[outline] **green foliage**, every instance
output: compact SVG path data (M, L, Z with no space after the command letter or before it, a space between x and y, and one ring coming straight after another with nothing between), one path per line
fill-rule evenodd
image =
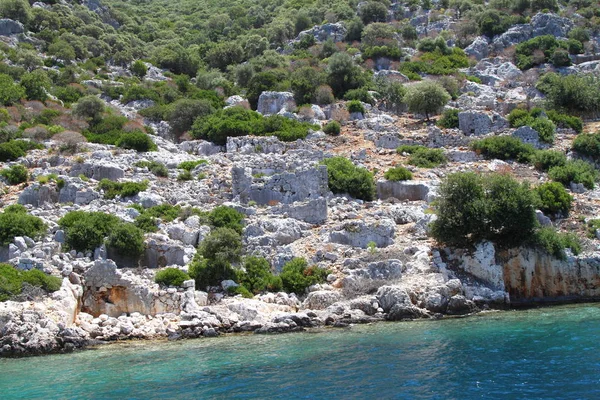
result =
M531 127L538 132L540 140L543 142L551 144L554 142L554 139L556 127L552 121L548 119L544 118L537 118L532 122Z
M193 180L193 176L189 170L184 170L177 176L177 180L180 181L188 181Z
M81 98L80 98L73 108L73 114L81 117L90 119L93 123L98 122L101 118L105 108L104 103L102 100L95 96L86 96Z
M567 217L573 199L561 184L556 182L548 182L539 186L535 189L540 201L538 205L540 210L546 214L553 215L560 214Z
M0 213L0 245L7 245L13 241L16 236L27 236L33 238L37 238L46 233L46 226L40 218L27 214L26 209L19 205L14 205L5 208L3 213Z
M297 104L310 104L315 96L315 89L326 82L326 75L319 69L307 66L299 68L292 72L290 79L291 83L291 87ZM310 35L306 35L305 37L310 37L314 39L314 36Z
M24 74L22 78L20 83L24 90L26 96L28 100L34 100L45 101L48 96L47 94L51 86L51 81L46 72L42 70L38 69L30 73Z
M239 212L231 207L223 206L218 206L211 211L208 216L208 219L211 225L216 228L228 228L240 234L241 234L243 229L242 222L244 215Z
M136 76L140 78L142 78L146 75L147 71L147 68L144 62L140 60L137 60L132 64L131 69L132 73Z
M408 88L405 96L404 97L404 101L408 107L409 111L413 113L424 114L428 121L430 115L439 111L450 99L450 95L438 84L432 81L425 81L413 85Z
M385 22L387 18L387 7L380 2L374 1L369 1L361 7L360 11L360 15L362 22L366 25L375 22Z
M535 152L532 162L537 170L543 171L547 171L553 167L560 166L564 166L567 161L566 155L562 152L554 150L542 150Z
M335 121L329 121L323 128L324 134L336 136L340 134L341 130L341 126L339 122Z
M547 96L548 105L553 108L561 110L566 110L572 113L591 112L596 112L600 110L600 81L596 76L585 74L577 74L562 76L555 73L547 73L541 77L536 86L539 90Z
M8 264L0 263L0 302L6 301L18 295L22 292L23 282L43 289L47 292L54 292L60 289L62 282L60 278L45 274L45 273L39 270L35 269L28 271L21 271Z
M279 292L282 288L282 282L281 277L273 275L271 271L271 268L267 260L261 257L250 256L245 258L243 264L243 270L238 270L236 282L250 293L258 294L262 292Z
M398 181L411 180L413 176L411 172L407 169L403 167L394 167L386 171L384 175L385 179L392 181Z
M161 285L168 286L173 286L177 287L182 285L184 281L191 279L189 275L180 269L170 267L172 268L166 268L156 273L155 278L155 282Z
M531 145L525 144L517 138L510 136L494 136L475 141L471 145L472 149L490 159L511 160L517 160L518 162L527 163L531 161L535 153L535 148Z
M221 227L212 230L210 234L204 239L199 248L199 254L204 258L208 260L224 260L228 262L238 262L240 259L242 247L241 236L234 230L227 227Z
M347 108L350 113L360 113L364 114L365 110L362 104L359 100L352 100L347 103Z
M307 123L302 123L277 115L265 117L254 111L246 110L241 107L231 107L231 108L220 110L214 114L204 118L200 118L195 121L191 131L194 137L211 141L216 144L221 145L225 145L228 137L233 137L249 135L267 136L275 136L283 141L291 141L305 138L309 129L316 129L318 128Z
M367 82L366 78L359 67L354 62L351 56L346 53L339 52L330 57L327 69L328 78L328 82L334 93L338 98L342 97L348 90L355 89L364 86Z
M151 172L155 175L161 177L167 177L168 175L168 171L167 167L163 164L159 162L155 161L139 161L134 164L134 166L141 168L148 168L150 172Z
M373 105L375 104L375 101L368 89L364 87L363 88L355 89L350 90L345 93L344 98L346 100L355 100L360 102L367 103Z
M134 132L126 133L122 134L118 139L115 144L119 147L127 149L133 149L139 152L146 152L156 150L157 148L156 144L152 140L149 135L143 132L139 131L132 131Z
M570 116L566 114L562 114L554 110L547 110L546 113L549 119L556 124L557 127L562 128L572 128L575 132L580 133L583 131L583 122L581 118L574 116Z
M537 220L534 212L536 201L534 194L526 184L521 184L509 176L496 174L485 177L471 173L458 173L447 176L440 187L436 208L438 219L431 224L431 235L437 240L448 245L463 247L484 240L489 240L503 246L519 245L526 242L533 234L537 225Z
M590 157L596 160L600 160L600 132L592 134L581 134L577 136L574 140L572 145L572 149L581 155Z
M181 99L173 103L170 108L171 110L168 115L168 119L173 132L175 136L179 136L186 131L190 130L195 120L201 118L214 114L215 110L210 100L204 99Z
M593 189L597 178L597 172L591 164L582 160L575 160L573 161L569 160L562 166L556 166L549 169L548 176L553 180L562 183L564 186L569 187L570 183L581 183L588 189Z
M196 257L189 267L189 274L191 278L195 279L196 289L205 291L208 286L214 286L219 285L221 281L231 279L236 279L236 272L228 261L221 259L208 259Z
M96 248L101 245L105 238L120 222L119 218L113 215L97 212L72 211L68 213L58 221L59 225L65 230L66 238L65 243L67 247L81 252L88 251L92 251Z
M515 54L516 56L517 66L521 69L528 69L532 67L549 61L552 59L555 52L561 45L568 46L566 42L558 41L553 35L546 35L533 38L517 45ZM566 56L566 60L563 60L560 55L556 57L558 62L567 62L566 66L570 64L567 52ZM559 67L563 65L555 65Z
M147 190L148 186L148 181L136 182L117 182L111 181L107 179L102 179L98 185L98 190L104 191L104 198L109 199L113 199L117 196L121 196L123 198L137 195L139 192Z
M111 229L106 243L108 247L116 251L121 256L136 258L142 254L145 248L144 243L144 235L142 230L130 223L119 223Z
M134 223L135 226L143 231L143 232L147 233L158 232L158 219L146 213L142 213L142 214L135 218Z
M565 248L570 248L573 254L577 255L581 250L581 246L579 240L575 235L567 233L558 233L553 227L543 227L538 230L533 237L533 244L543 249L550 254L557 258L562 260L566 259L566 255L564 251Z
M309 266L305 259L301 258L294 258L283 266L280 276L284 291L291 293L295 293L298 295L303 295L308 287L315 284L324 282L326 277L327 277L328 271L314 266Z
M432 52L427 52L409 62L402 63L399 70L414 80L412 76L418 77L418 74L443 75L448 75L456 73L459 68L465 68L469 66L469 60L463 50L455 47L448 54L444 53L438 49Z
M199 165L207 164L209 162L203 159L199 159L201 160L189 161L185 161L180 163L177 168L179 169L183 169L189 171L193 170L193 169Z
M597 238L597 232L599 228L600 230L600 219L592 219L586 222L588 223L586 224L588 232L587 236L592 239Z
M527 125L529 125L533 122L533 118L527 110L520 108L516 108L511 111L507 117L509 123L511 127L516 128Z
M418 145L403 145L398 147L396 151L398 154L409 153L410 155L408 161L409 164L424 168L432 168L437 166L446 162L447 160L442 149L432 149Z
M15 83L13 78L8 75L0 73L0 103L5 106L10 106L17 102L25 96L25 92L23 88L19 85Z
M17 164L7 168L0 170L0 175L6 179L10 185L16 185L27 181L29 176L27 168L20 164Z
M446 109L437 123L437 126L450 129L459 127L459 121L458 117L459 109Z
M333 157L328 159L323 160L322 163L327 166L328 176L328 181L329 189L334 193L338 194L343 193L347 193L351 196L366 201L372 201L375 196L375 185L373 175L366 169L357 167L349 160L343 157Z

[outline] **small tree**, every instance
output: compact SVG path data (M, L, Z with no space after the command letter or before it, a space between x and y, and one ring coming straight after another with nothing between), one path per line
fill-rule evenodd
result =
M51 81L46 72L38 69L30 73L25 74L21 79L21 85L24 89L27 99L34 100L45 101L48 96L48 91L51 86Z
M404 100L411 112L425 115L426 118L429 122L429 116L439 111L443 107L445 106L450 99L450 95L438 84L432 81L423 81L407 88L407 91L404 97Z
M13 78L11 76L4 74L0 74L0 102L3 105L8 106L13 104L19 101L25 95L23 88L15 83Z
M132 64L131 69L132 73L140 78L142 78L146 75L147 71L147 68L144 62L140 60L137 60Z
M79 100L73 109L73 114L85 118L89 118L94 124L100 121L105 108L104 102L96 96L85 96Z

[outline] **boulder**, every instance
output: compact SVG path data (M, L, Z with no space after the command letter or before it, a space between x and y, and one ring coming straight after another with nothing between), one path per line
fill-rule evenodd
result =
M3 18L0 21L0 36L8 36L16 34L20 34L24 32L24 25L20 22L11 19Z
M496 290L504 290L504 276L503 269L501 265L496 264L496 255L493 243L486 241L476 244L475 251L460 253L457 258L458 263L457 267L482 281L488 286Z
M399 200L418 201L422 200L429 201L434 191L433 185L429 182L405 181L391 181L380 179L377 183L377 195L379 199L384 200L390 198L395 198Z
M294 42L299 42L304 36L309 35L313 36L317 42L323 42L331 39L334 42L343 42L347 34L347 30L343 23L327 23L319 26L315 26L311 29L300 32Z
M347 222L338 227L334 227L332 232L330 232L329 237L330 242L362 248L367 248L370 242L374 242L377 247L386 247L390 245L394 242L395 228L395 224L393 220L387 218L383 218L375 221L356 220Z
M566 38L569 32L573 27L573 23L570 19L561 17L555 14L549 13L538 13L532 18L530 23L532 28L532 37L547 35L550 35L559 38Z
M458 295L458 294L451 297L448 302L447 309L447 314L454 315L460 315L467 314L472 312L476 309L475 304L473 301L467 299L464 295Z
M104 161L100 163L92 163L88 162L80 163L76 163L71 167L70 176L75 177L82 175L95 180L108 179L114 181L116 181L124 177L124 170L117 165L108 161Z
M470 111L463 112L459 112L458 116L459 120L459 129L466 135L484 135L488 133L497 131L508 127L508 123L506 119L495 113L491 115L482 112Z
M22 191L19 195L18 203L24 205L32 205L35 207L39 207L45 203L57 203L59 196L55 188L48 185L44 185L37 183L33 183Z
M271 218L269 219L261 219L246 226L244 230L244 237L248 244L252 244L260 246L279 246L289 244L299 239L303 236L303 231L310 227L292 218L281 219L277 218Z
M291 218L315 225L320 225L326 223L328 216L328 208L326 199L322 197L317 199L313 199L303 202L297 202L290 204L281 204L274 206L269 209L269 213L278 215L283 214Z
M304 309L318 310L322 310L337 302L343 298L339 292L331 291L320 290L309 293L303 304Z
M512 136L517 138L526 144L530 144L534 146L534 147L538 149L542 149L548 147L548 145L540 142L539 135L537 131L532 128L528 126L521 126L513 132Z
M487 57L489 53L489 47L488 40L483 36L479 36L467 47L463 50L467 55L474 57L478 61L482 59Z
M145 242L144 265L150 268L161 268L170 265L180 265L182 266L186 264L186 253L183 246L174 242L167 240L167 238L162 235L155 234L148 236Z
M288 92L281 92L263 91L259 97L257 111L258 112L264 115L274 115L279 113L283 110L289 112L293 112L296 108L296 104L292 93Z

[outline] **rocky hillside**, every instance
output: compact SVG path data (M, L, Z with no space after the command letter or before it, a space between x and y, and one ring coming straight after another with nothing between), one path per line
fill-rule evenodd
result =
M187 338L238 332L272 333L383 320L431 318L544 302L594 300L599 297L598 209L597 168L600 157L600 133L595 119L600 111L598 6L592 2L521 1L325 2L231 2L225 6L204 2L27 2L19 0L0 0L0 102L0 356L66 351L100 342L131 338Z

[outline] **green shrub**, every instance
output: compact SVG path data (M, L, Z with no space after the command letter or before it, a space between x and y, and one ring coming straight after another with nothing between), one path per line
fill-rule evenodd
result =
M598 78L590 74L576 74L563 76L555 73L546 73L537 81L536 88L546 95L547 103L553 108L561 110L562 109L577 113L586 112L597 112L600 108L600 82Z
M193 176L189 170L184 170L177 176L177 180L180 181L188 181L193 180Z
M209 162L201 158L201 160L189 161L185 161L180 163L177 168L179 169L183 169L189 171L193 170L193 169L199 165L207 164Z
M208 219L212 227L219 228L228 228L233 230L239 234L241 234L243 229L242 222L244 215L234 209L230 207L224 206L218 206L211 211L208 216Z
M440 187L436 206L437 220L431 224L431 234L437 241L453 246L463 247L484 240L493 241L502 246L519 245L526 242L532 235L537 225L537 220L534 212L536 201L534 194L526 184L521 184L509 176L496 174L484 177L473 173L457 173L446 176Z
M68 213L58 221L59 225L66 231L65 243L68 248L81 252L92 251L103 243L105 237L120 223L120 219L116 216L99 212L72 211Z
M531 125L531 127L538 132L540 140L543 142L551 144L554 142L554 139L556 127L553 122L548 119L544 118L536 118Z
M0 162L12 161L24 156L25 156L28 150L37 149L43 148L43 146L35 143L23 140L11 140L4 143L0 143Z
M357 101L373 105L376 103L374 99L367 88L363 87L358 89L353 89L346 92L344 96L344 100L351 101ZM370 58L372 57L367 57Z
M143 252L145 248L144 243L144 235L142 230L138 228L133 224L129 223L120 223L113 227L109 234L106 244L107 246L116 251L118 255L134 258L139 257Z
M593 189L595 182L597 179L597 172L591 164L582 160L576 160L572 161L568 160L563 166L558 166L551 168L548 172L548 176L553 180L562 183L564 186L569 187L570 183L581 183L588 189Z
M247 298L253 298L254 296L245 286L241 285L239 286L233 286L228 288L228 294L233 296L238 295L242 295L242 297Z
M240 235L233 229L225 227L213 229L211 232L201 243L198 250L200 255L205 259L210 260L223 260L229 263L234 262L238 262L240 259L242 247L242 243Z
M223 280L236 279L236 273L228 261L221 259L211 259L211 260L199 257L195 257L194 261L189 265L189 274L191 278L195 279L196 289L205 291L208 286L215 286L220 284Z
M522 143L518 138L510 136L494 136L475 141L471 145L472 149L490 159L511 160L516 160L525 163L530 162L535 153L535 148L531 145Z
M446 162L447 160L442 149L432 149L424 147L420 147L410 155L408 160L408 164L423 168L433 168Z
M535 190L539 198L539 209L546 214L553 215L560 214L564 216L568 215L571 205L573 199L561 184L556 182L549 182L538 186Z
M511 127L516 128L527 125L529 125L533 122L533 118L527 110L519 108L516 108L510 112L507 118Z
M159 204L161 205L154 206L143 210L143 213L149 215L153 217L159 218L166 222L170 222L176 219L180 215L181 211L181 206L175 206L168 204Z
M341 126L339 122L335 121L329 121L323 128L324 133L328 135L339 135L341 131Z
M459 109L446 109L437 123L437 126L450 129L459 127L459 121L458 117Z
M47 292L53 292L60 289L62 282L60 278L45 274L44 272L35 269L28 271L20 271L8 264L4 264L0 263L0 302L6 301L22 293L23 283L27 283L33 286L39 287L43 289Z
M597 238L597 230L600 229L600 219L592 219L586 222L588 223L586 224L588 232L587 231L587 236L592 239Z
M133 131L135 132L125 133L120 136L116 142L116 146L127 149L131 149L135 150L139 152L144 152L153 151L157 150L157 146L152 140L149 135L140 131Z
M177 287L182 285L184 281L191 279L189 275L183 271L177 268L166 268L156 273L155 282L161 285L168 286L173 286Z
M243 270L239 270L237 273L237 283L239 284L250 292L256 294L267 291L274 292L282 291L282 281L280 277L272 274L270 266L267 260L261 257L251 256L244 259Z
M148 186L148 181L136 182L117 182L111 181L107 179L102 179L98 185L98 190L104 191L104 199L113 199L117 196L121 196L123 198L137 195L139 192L147 190Z
M167 167L163 164L159 162L153 161L139 161L134 164L134 166L141 168L148 168L150 172L151 172L155 175L161 177L168 177L168 171Z
M0 170L0 175L6 179L10 185L16 185L27 181L29 177L28 170L22 164L17 164L7 168Z
M385 172L384 177L386 179L392 181L398 181L411 180L413 176L409 169L399 166L401 167L394 167Z
M436 113L447 104L451 97L445 89L438 83L431 81L425 81L408 87L404 97L404 101L407 105L410 112L425 115L426 119L429 120L429 116Z
M375 194L375 185L372 173L365 169L357 167L349 160L343 157L333 157L322 161L322 164L327 166L329 189L334 193L339 194L346 193L355 198L367 201L373 201Z
M566 114L562 114L554 110L547 110L546 113L549 119L556 124L557 127L562 128L572 128L575 132L580 133L583 131L583 122L581 118L574 116L570 116Z
M347 106L348 112L353 113L360 113L364 114L365 112L364 106L362 104L359 100L352 100L347 102Z
M313 266L309 266L305 259L301 258L294 258L283 266L280 276L284 291L300 295L304 294L308 287L315 284L324 282L329 271Z
M590 157L596 160L600 160L600 133L595 133L593 134L581 134L577 136L573 142L572 147L573 150L582 155Z
M573 254L577 255L581 250L581 246L579 240L575 235L566 233L560 233L551 227L543 227L538 230L533 237L533 244L543 249L557 258L562 260L566 259L566 255L564 251L565 248L570 248Z
M532 161L536 169L543 171L547 171L553 167L560 166L564 166L567 161L566 155L562 152L554 150L542 150L535 152Z
M13 241L16 236L27 236L33 238L37 238L46 233L46 226L40 218L27 214L26 209L22 206L16 205L6 207L3 213L0 213L0 245L7 245Z
M134 225L138 228L147 233L158 232L158 223L159 223L158 219L152 216L145 213L143 213L136 217L134 221Z

